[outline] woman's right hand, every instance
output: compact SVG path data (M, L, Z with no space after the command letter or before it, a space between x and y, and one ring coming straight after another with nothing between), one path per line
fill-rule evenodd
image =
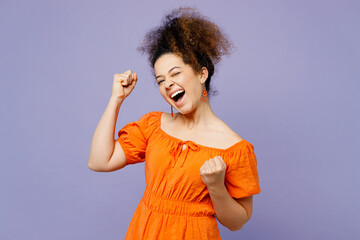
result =
M112 98L122 102L127 96L131 93L135 86L138 78L137 79L137 74L132 72L131 70L126 71L126 72L118 74L114 74L113 86L112 91Z

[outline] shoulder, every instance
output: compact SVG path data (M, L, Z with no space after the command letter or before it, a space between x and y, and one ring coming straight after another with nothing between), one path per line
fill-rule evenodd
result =
M217 126L214 128L218 131L217 132L223 141L224 141L230 146L231 146L244 140L241 136L229 127L225 122L218 118L214 126Z
M172 117L171 114L164 112L160 112L160 115L159 115L161 126L163 126L165 128L178 128L178 125L175 124L178 124L177 119L180 114L181 113L174 113L174 114Z
M161 116L162 114L162 112L158 111L151 111L153 112L149 112L143 115L142 117L152 117Z
M157 121L161 116L162 112L156 111L151 111L153 112L149 112L143 115L139 120L140 121L147 121L145 122L153 121Z
M160 120L161 112L154 111L152 112L147 113L140 117L141 118L137 121L129 123L128 125L133 125L138 126L141 130L142 128L142 132L150 134L156 129L160 122Z

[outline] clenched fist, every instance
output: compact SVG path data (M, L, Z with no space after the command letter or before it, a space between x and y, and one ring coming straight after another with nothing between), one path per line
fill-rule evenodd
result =
M210 187L223 186L224 184L226 168L226 164L223 159L219 156L214 157L208 160L202 165L200 169L200 173L202 180L207 186L208 188Z
M135 86L138 78L137 79L137 74L132 72L133 71L129 70L128 71L118 74L114 74L114 78L112 92L112 98L114 98L120 101L122 101L131 93Z

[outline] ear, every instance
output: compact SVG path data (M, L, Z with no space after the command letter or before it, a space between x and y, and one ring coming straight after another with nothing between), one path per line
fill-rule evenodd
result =
M199 74L201 84L204 84L206 81L208 77L208 69L206 67L202 67Z

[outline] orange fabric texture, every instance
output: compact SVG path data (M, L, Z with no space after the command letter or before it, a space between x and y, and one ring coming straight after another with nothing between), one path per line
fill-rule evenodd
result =
M206 185L201 181L200 168L205 161L216 156L221 156L227 165L225 177L225 185L230 195L235 198L241 198L260 193L259 179L256 166L257 162L253 145L245 140L241 141L226 149L220 149L203 146L191 141L183 141L169 135L161 129L161 112L150 112L137 121L128 124L118 132L118 140L126 155L127 164L133 164L145 161L145 169L146 189L130 223L125 239L157 239L161 240L182 239L221 239L218 228L214 209Z

